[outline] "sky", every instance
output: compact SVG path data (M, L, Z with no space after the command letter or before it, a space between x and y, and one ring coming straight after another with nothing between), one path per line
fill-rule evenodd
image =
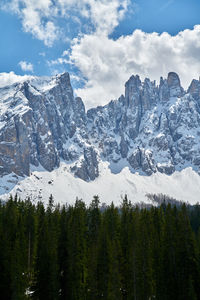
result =
M159 81L160 76L167 77L168 72L174 71L179 74L182 85L186 89L193 78L199 79L200 72L200 0L194 0L80 0L0 0L0 87L29 78L29 76L49 76L68 71L70 75L75 94L82 98L87 108L106 104L112 99L117 99L124 91L124 84L132 74L138 74L143 81L145 77Z

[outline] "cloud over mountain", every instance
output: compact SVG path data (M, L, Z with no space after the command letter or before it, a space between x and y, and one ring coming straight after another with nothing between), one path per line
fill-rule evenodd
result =
M57 40L63 39L66 43L66 51L59 55L56 51L56 56L45 57L45 66L53 75L57 72L62 72L66 70L73 74L75 81L76 94L82 97L88 108L106 103L111 99L116 99L124 90L123 82L132 74L139 74L142 78L149 77L159 81L159 75L165 76L171 69L180 74L182 85L186 88L189 84L190 78L198 78L200 67L200 25L196 25L193 29L186 29L175 35L164 32L160 34L155 32L147 33L141 30L135 30L128 34L119 34L114 39L114 34L123 20L128 16L133 15L134 8L133 1L127 0L48 0L37 1L33 0L4 0L4 7L7 11L11 11L18 16L21 21L22 27L25 32L31 33L33 37L39 39L48 47L53 47ZM33 71L30 65L23 65L23 71ZM164 8L173 4L173 1L168 1ZM75 22L78 29L73 32ZM29 58L19 58L23 61ZM36 62L33 67L36 69ZM69 32L72 34L69 38Z
M200 25L196 25L193 30L185 30L173 36L165 32L161 34L155 33L146 33L140 30L136 30L130 35L122 36L116 40L114 40L105 35L99 34L86 34L79 39L75 39L71 49L70 58L87 80L87 82L84 88L77 89L76 93L86 101L88 108L99 104L105 104L111 99L116 99L118 95L123 93L124 89L123 82L132 74L139 74L142 78L149 77L158 81L161 76L165 76L171 69L180 74L182 84L186 89L190 82L191 78L199 78L200 72Z

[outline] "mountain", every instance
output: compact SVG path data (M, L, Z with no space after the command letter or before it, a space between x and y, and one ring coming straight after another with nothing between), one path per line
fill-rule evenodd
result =
M119 99L86 111L83 101L78 97L74 97L69 75L65 73L51 77L42 78L36 77L27 81L9 86L0 89L0 194L5 194L27 178L32 178L36 171L51 172L62 168L63 164L70 178L79 178L86 182L91 183L97 181L102 175L102 168L108 168L111 175L120 173L125 167L129 169L130 174L137 173L142 176L151 176L158 174L171 175L188 167L200 175L200 81L194 79L186 92L182 87L177 73L170 72L167 79L161 78L158 86L155 81L145 79L143 83L138 75L130 77L125 86L125 93Z

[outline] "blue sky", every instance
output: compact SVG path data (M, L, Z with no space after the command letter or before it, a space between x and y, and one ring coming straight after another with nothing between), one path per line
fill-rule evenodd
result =
M166 77L169 71L175 71L179 73L184 87L188 85L193 77L198 77L200 73L200 21L200 0L135 0L59 0L55 1L51 0L1 0L0 13L1 46L0 51L0 86L10 83L27 74L36 76L51 75L65 71L71 74L72 83L76 93L82 97L88 107L108 102L112 98L117 98L123 91L125 82L131 74L139 74L143 80L145 76L158 80L160 75Z

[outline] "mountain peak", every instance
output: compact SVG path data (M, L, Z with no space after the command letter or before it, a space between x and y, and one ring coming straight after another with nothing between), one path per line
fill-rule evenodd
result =
M200 99L200 81L198 80L193 79L188 89L188 93L190 93L193 97L195 99Z
M169 88L170 87L176 86L180 86L180 79L178 74L174 72L169 72L168 75L167 80Z
M179 97L183 95L183 88L181 86L180 79L177 73L173 72L169 72L168 75L167 82L169 89L171 98L172 97Z
M56 75L56 78L61 84L66 85L64 84L69 85L70 83L70 76L68 72L66 72Z

